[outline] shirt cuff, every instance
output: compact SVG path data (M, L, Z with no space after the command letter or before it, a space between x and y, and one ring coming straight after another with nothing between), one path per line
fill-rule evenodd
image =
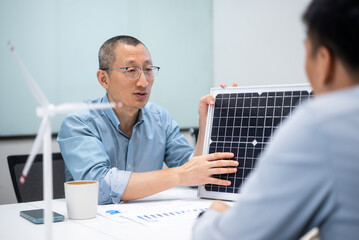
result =
M100 204L111 203L119 203L128 183L130 177L132 172L131 171L127 171L119 170L116 168L111 168L106 175L100 183L100 187L99 202Z

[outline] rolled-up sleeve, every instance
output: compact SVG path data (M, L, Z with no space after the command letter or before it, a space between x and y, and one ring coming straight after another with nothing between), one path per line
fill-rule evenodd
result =
M119 203L129 180L131 173L130 171L120 170L111 166L109 157L106 152L105 147L95 129L92 129L92 125L79 117L73 116L68 116L63 122L57 138L66 166L66 171L69 173L66 180L95 180L99 181L99 204L114 203Z

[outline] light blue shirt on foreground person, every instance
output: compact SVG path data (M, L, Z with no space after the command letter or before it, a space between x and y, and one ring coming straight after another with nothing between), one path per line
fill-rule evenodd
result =
M113 110L114 109L92 110L71 113L63 122L58 137L58 142L67 167L66 170L66 179L69 181L75 179L92 179L100 182L99 203L117 203L119 202L129 180L131 172L144 172L162 169L164 161L168 167L174 167L181 166L191 158L193 151L193 147L189 146L185 138L179 131L179 127L164 108L148 102L146 106L140 110L137 122L134 127L132 137L128 137L120 131L120 123ZM87 102L98 103L107 103L108 99L107 96ZM100 165L106 168L94 167Z
M260 160L257 167L243 187L237 203L222 214L215 210L210 210L200 217L193 230L194 239L210 240L215 239L298 239L313 227L319 226L322 239L356 239L359 235L359 176L359 86L355 88L325 95L316 98L301 108L293 115L291 120L284 123L274 136L274 140Z

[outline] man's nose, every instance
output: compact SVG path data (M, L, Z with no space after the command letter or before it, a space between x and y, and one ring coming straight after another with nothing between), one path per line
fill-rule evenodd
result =
M139 79L137 81L137 85L143 87L147 87L148 83L146 76L143 71L141 71Z

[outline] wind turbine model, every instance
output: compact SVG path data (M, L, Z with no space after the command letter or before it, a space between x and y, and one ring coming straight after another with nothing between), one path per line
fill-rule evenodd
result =
M44 211L45 239L52 239L52 208L53 188L52 165L51 135L50 118L60 113L64 113L76 110L95 109L114 108L121 107L123 103L102 103L96 104L74 103L61 104L56 106L48 102L47 98L45 96L34 80L29 72L26 68L21 59L16 53L14 48L9 41L8 43L9 47L22 71L33 94L37 101L42 106L37 108L37 115L43 118L29 156L27 160L20 179L20 183L23 184L37 153L38 153L42 140L43 144L43 181L45 209Z

